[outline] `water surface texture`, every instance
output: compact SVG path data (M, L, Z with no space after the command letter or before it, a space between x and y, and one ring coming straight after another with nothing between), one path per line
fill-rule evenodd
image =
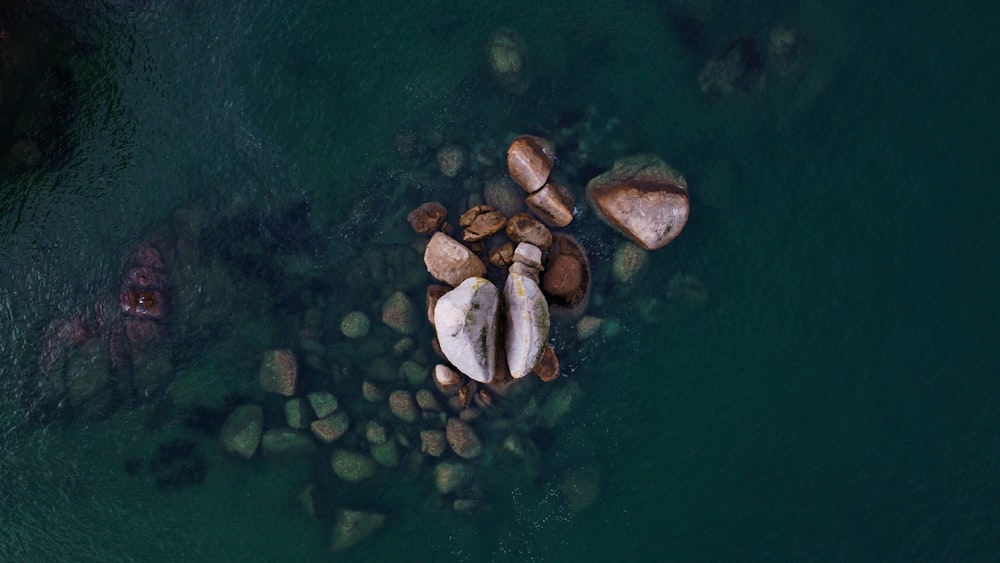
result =
M894 560L993 561L1000 559L1000 340L997 132L996 8L920 1L903 10L868 2L602 2L105 2L49 9L73 45L59 52L73 72L73 112L50 116L65 142L50 160L0 178L0 552L7 561L155 560L596 561ZM579 385L582 394L556 426L528 433L539 454L529 463L495 457L476 466L481 507L466 513L438 506L429 469L384 469L360 485L343 484L330 471L330 446L294 461L230 459L217 448L219 417L246 400L264 405L272 425L282 401L260 392L256 373L265 349L300 348L304 314L319 310L328 336L316 378L362 377L386 363L376 345L346 343L335 328L348 310L366 310L374 321L370 340L396 341L377 320L380 302L401 286L422 306L426 275L404 215L426 199L446 201L456 217L466 186L438 174L432 151L401 158L400 139L458 143L498 157L514 134L551 132L564 123L590 126L590 163L570 174L581 215L570 229L588 248L596 280L590 313L608 319L607 330L580 344L565 323L553 335L565 346L564 377L548 385ZM181 241L191 315L175 329L171 380L162 393L83 413L34 401L49 323L116 298L134 246L166 230ZM675 242L651 254L642 273L626 285L610 280L608 263L622 237L599 222L582 198L585 181L623 155L656 153L689 179L692 218ZM766 67L761 84L748 92L710 98L699 90L698 72L716 47L736 37L752 37L764 53L769 31L783 23L807 39L798 65L784 73ZM528 57L531 84L521 95L505 91L490 74L485 45L501 25L521 35ZM330 554L332 509L343 505L387 514L383 529L345 554ZM312 519L299 498L311 482L327 507ZM379 278L356 281L372 260L390 261ZM430 326L415 335L431 366ZM365 410L356 385L339 398Z

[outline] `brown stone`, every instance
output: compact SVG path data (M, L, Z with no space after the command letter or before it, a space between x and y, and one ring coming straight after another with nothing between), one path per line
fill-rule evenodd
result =
M426 202L408 213L407 220L415 232L422 235L428 235L438 230L443 222L447 214L447 210L444 206L437 202Z
M549 181L540 190L526 197L525 202L531 211L550 227L565 227L573 221L573 212L575 203L569 190L562 186Z
M437 279L453 286L458 286L463 281L471 277L483 277L486 273L486 268L484 263L466 247L446 234L439 232L433 235L424 253L424 261L429 273Z
M540 189L547 181L555 160L555 152L552 143L543 138L527 135L523 135L514 139L507 152L508 171L511 177L529 193L533 193Z
M437 400L432 392L426 389L420 389L415 393L415 398L418 406L425 411L437 411L441 408Z
M546 344L545 350L539 364L535 366L534 371L542 381L551 381L559 377L560 369L559 361L554 349L550 344Z
M488 205L478 205L465 212L460 218L460 226L464 227L463 240L466 242L477 242L494 234L504 228L506 224L506 219L499 211Z
M646 250L652 250L662 247L674 239L681 231L686 223L689 212L689 200L686 180L658 158L650 155L638 155L617 160L611 170L591 180L587 187L588 198L593 209L604 221L627 236Z
M589 263L582 247L571 235L558 234L553 237L553 242L542 278L541 286L548 300L551 313L556 314L564 313L574 316L583 312L589 298L591 279Z
M525 213L513 216L507 221L506 232L509 238L516 243L526 242L535 246L544 251L550 247L552 243L552 234L546 226L536 219Z
M310 425L310 429L315 436L324 443L329 443L337 440L345 434L349 426L349 419L346 412L341 411L324 418L314 421Z
M499 268L505 268L509 267L513 260L514 244L510 242L506 242L491 251L489 255L489 260L491 264Z
M434 369L434 382L438 389L443 395L448 396L456 395L462 386L463 378L457 371L443 364L437 364Z
M383 303L382 312L382 322L389 327L398 333L406 335L415 333L420 328L419 314L417 309L410 300L402 291L396 291Z
M429 322L433 325L434 323L434 309L438 300L451 289L446 286L438 284L432 284L427 287L426 293L427 307L427 317Z

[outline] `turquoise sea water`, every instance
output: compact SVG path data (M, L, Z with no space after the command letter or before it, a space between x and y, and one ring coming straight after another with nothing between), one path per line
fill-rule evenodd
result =
M81 110L70 126L73 150L59 165L3 180L0 319L0 552L3 560L543 560L996 560L1000 555L1000 445L999 238L992 220L1000 214L994 136L1000 81L990 67L999 13L987 4L957 8L927 1L891 9L870 3L700 3L679 1L497 4L246 2L224 8L191 2L137 2L89 18L67 13L90 48L75 61ZM652 151L688 177L692 197L691 220L678 240L653 254L637 280L622 287L606 280L609 253L620 239L585 210L572 229L590 249L598 284L591 312L617 320L622 330L571 348L565 379L580 384L584 396L543 445L534 480L514 463L482 467L485 508L465 514L429 507L430 477L385 471L363 486L340 485L330 473L327 450L301 462L239 461L221 456L212 437L183 426L183 414L194 403L217 405L231 392L254 397L259 356L267 348L291 346L300 289L337 312L369 308L384 295L294 285L317 276L333 286L368 249L405 247L410 238L404 211L429 198L458 201L461 189L399 160L393 144L397 133L439 131L448 140L469 144L551 127L561 115L588 109L610 129L592 155L599 168L626 154ZM311 204L310 224L330 246L318 258L280 260L290 271L270 293L235 286L211 313L228 315L178 362L175 383L163 400L118 410L107 418L37 423L24 417L24 380L37 369L41 334L48 321L117 289L131 246L187 209L235 238L248 232L222 228L242 210L276 212L300 200ZM770 27L785 22L809 38L800 66L783 77L768 72L759 91L712 100L698 90L697 74L707 53L681 39L670 17L679 12L703 20L708 47L744 34L763 42ZM296 499L304 484L319 481L333 502L380 510L390 517L373 539L342 555L329 555L331 521L309 519ZM200 484L160 491L150 470L125 471L129 459L151 460L159 444L178 438L193 441L207 467ZM519 97L499 89L488 72L484 44L498 25L517 30L529 52L532 86ZM583 474L599 485L599 497L585 510L572 511L564 493L567 476ZM678 298L669 285L679 274L698 280L708 300Z

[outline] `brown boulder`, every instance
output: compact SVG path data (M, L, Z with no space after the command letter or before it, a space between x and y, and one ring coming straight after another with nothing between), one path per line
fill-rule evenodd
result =
M589 263L582 246L570 235L558 234L553 237L553 242L542 278L542 288L547 298L553 314L566 313L573 315L581 314L589 298L591 279Z
M486 275L486 268L483 262L466 247L448 235L438 232L433 235L425 250L424 261L429 273L437 279L453 286L457 286L470 277L481 277Z
M510 218L507 223L506 232L509 238L516 243L528 242L542 250L548 249L552 243L552 234L546 226L536 219L525 213L521 213Z
M523 135L514 139L507 152L508 169L510 176L528 192L533 193L539 190L546 182L553 167L555 159L555 152L552 143L543 138L527 135Z
M407 220L415 232L422 235L428 235L438 230L443 222L447 214L447 210L444 206L437 202L427 202L408 213Z
M488 205L478 205L465 212L460 218L460 226L464 228L463 239L466 242L475 242L480 241L498 232L504 228L506 224L506 219L499 211Z
M540 361L535 367L533 371L543 381L548 382L557 378L560 373L560 366L559 361L554 349L551 344L547 344Z
M604 221L630 238L646 250L654 250L667 244L679 234L687 221L689 210L689 200L686 180L658 158L650 155L638 155L617 160L611 170L591 180L587 187L588 198L592 207Z
M574 200L568 189L552 182L548 182L538 191L526 197L525 202L532 212L548 225L554 227L565 227L573 221Z

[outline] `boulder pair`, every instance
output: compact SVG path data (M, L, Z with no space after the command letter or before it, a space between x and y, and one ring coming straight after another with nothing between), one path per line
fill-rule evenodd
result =
M503 322L503 352L510 375L515 378L524 377L538 365L545 351L550 325L548 305L537 283L528 276L510 272L504 286L502 302L497 287L483 277L470 277L439 299L434 309L434 322L441 351L457 369L472 379L484 383L491 383L497 375L500 323Z

